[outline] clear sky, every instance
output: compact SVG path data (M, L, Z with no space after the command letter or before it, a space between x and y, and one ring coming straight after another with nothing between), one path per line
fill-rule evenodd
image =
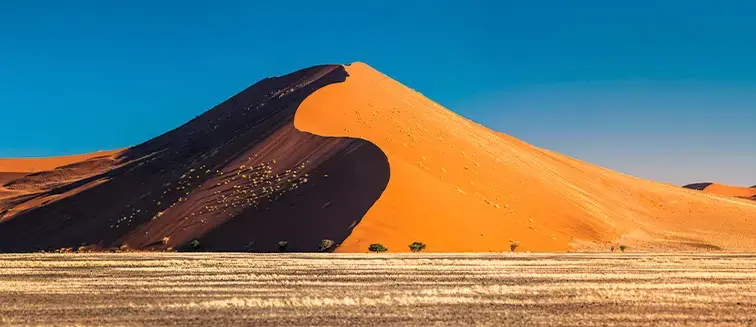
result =
M677 184L701 181L714 181L740 185L756 184L756 10L754 1L605 1L391 1L84 1L0 1L0 157L43 156L87 152L133 145L172 129L262 78L282 74L316 64L363 61L455 111L488 126L546 148L630 174Z

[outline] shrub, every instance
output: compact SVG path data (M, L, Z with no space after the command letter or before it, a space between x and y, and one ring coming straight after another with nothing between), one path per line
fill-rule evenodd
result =
M389 250L381 244L376 243L374 244L370 244L369 249L370 252L385 252Z
M510 242L510 248L511 252L515 252L518 247L519 247L519 243L515 242Z
M414 242L408 246L412 252L419 252L423 251L426 247L426 246L424 243L420 242Z
M330 250L335 244L335 242L329 239L324 239L320 242L319 246L319 250L322 252Z
M198 250L200 246L200 242L199 241L195 239L189 243L189 246L194 250Z
M285 252L288 246L288 241L279 241L278 244L278 248L279 252Z
M626 252L625 251L628 247L625 245L620 245L619 248L622 252Z

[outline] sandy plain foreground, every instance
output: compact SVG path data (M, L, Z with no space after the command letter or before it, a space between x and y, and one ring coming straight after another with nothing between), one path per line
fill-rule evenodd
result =
M229 254L122 253L118 254L28 254L0 255L0 325L72 326L77 325L143 326L189 326L258 325L293 326L320 325L360 325L377 326L400 325L497 325L668 326L685 325L740 326L756 324L756 255L732 254L650 254L646 253L554 254Z

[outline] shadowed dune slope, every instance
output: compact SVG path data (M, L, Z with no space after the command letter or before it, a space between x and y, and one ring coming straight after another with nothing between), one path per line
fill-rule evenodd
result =
M362 138L375 144L386 153L391 169L391 178L383 194L337 251L364 251L370 243L382 243L392 251L408 251L407 245L414 241L426 242L428 251L508 251L510 241L521 243L519 249L544 251L576 249L608 249L608 241L648 249L756 249L756 204L749 201L719 197L674 186L631 177L535 147L509 136L491 131L446 109L364 64L356 63L346 67L349 74L347 81L322 88L303 102L295 118L297 128L325 136Z
M60 163L34 167L49 170L5 181L5 189L24 193L0 200L0 251L28 251L69 247L111 248L124 246L141 249L181 248L194 239L198 239L202 250L275 251L278 241L288 241L290 251L315 251L323 238L340 243L345 239L385 189L390 172L386 156L378 147L366 141L347 137L322 137L294 129L293 120L298 106L308 95L329 84L342 82L348 77L343 66L315 66L282 77L265 79L184 125L159 137L119 153L117 159L106 167L102 162L93 163L103 169L96 174L79 175L78 180L60 183L67 172L80 170L82 160L67 161L68 166L55 169Z
M713 184L714 183L708 182L705 182L701 183L697 183L685 185L682 187L695 190L702 191L707 187Z

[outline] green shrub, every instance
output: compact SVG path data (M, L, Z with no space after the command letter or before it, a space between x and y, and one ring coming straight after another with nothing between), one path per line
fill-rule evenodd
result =
M408 246L412 252L419 252L423 251L426 247L426 246L424 243L420 242L414 242Z
M279 241L278 244L278 248L279 252L285 252L287 249L288 245L288 241Z
M370 252L385 252L389 250L381 244L376 243L374 244L370 244L369 249Z
M189 246L194 250L198 250L200 247L200 243L199 241L195 239L189 243Z
M625 251L628 247L625 245L620 245L619 248L622 252L626 252Z
M330 250L335 244L335 242L329 239L324 239L320 242L319 246L319 250L322 252Z

